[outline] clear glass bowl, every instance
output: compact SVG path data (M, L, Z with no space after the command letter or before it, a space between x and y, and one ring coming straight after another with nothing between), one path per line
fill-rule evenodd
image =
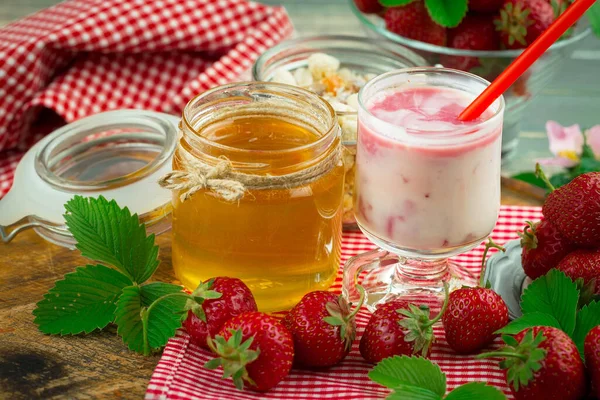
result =
M271 81L278 70L282 68L291 71L308 66L307 60L313 53L324 53L339 59L341 68L347 68L362 75L367 74L373 74L377 75L397 69L428 65L425 59L406 47L387 41L383 43L372 39L349 36L323 35L295 39L282 42L263 53L257 60L252 69L253 79L259 81ZM356 151L356 138L349 138L344 138L346 175L344 206L344 229L356 229L352 204L355 171L354 162ZM339 118L356 116L357 112L337 112ZM343 123L340 119L340 124L344 130Z
M524 113L533 96L540 92L548 82L555 78L560 72L564 60L570 57L577 44L592 32L587 23L582 20L577 25L569 37L556 43L510 88L504 93L506 105L503 127L502 154L503 161L509 158L514 152L518 143L518 137L520 130L520 122L525 117ZM511 63L523 50L516 50L480 51L462 50L434 45L403 37L387 30L383 18L378 15L362 13L356 6L353 0L349 0L351 9L362 25L367 35L381 43L390 41L413 50L425 59L428 65L440 64L444 66L467 65L480 64L465 70L491 81Z

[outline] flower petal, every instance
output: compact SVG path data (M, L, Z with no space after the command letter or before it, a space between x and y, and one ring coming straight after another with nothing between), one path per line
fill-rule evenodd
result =
M564 127L554 121L548 121L546 124L546 128L549 140L550 150L553 154L557 155L561 152L568 151L574 151L577 155L581 154L583 143L583 135L580 128L577 124L568 127Z
M592 149L596 157L600 157L600 125L596 125L586 131L587 143Z
M536 162L540 164L540 165L551 166L553 165L562 167L567 168L575 166L578 162L571 159L562 157L556 157L552 158L548 158L536 159Z

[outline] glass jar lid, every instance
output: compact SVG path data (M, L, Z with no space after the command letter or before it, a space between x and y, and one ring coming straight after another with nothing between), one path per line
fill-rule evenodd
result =
M158 186L158 179L172 169L172 157L176 145L178 117L166 114L141 110L119 110L101 113L81 119L58 129L33 146L24 156L17 167L12 188L0 202L0 238L5 242L10 242L19 232L32 227L42 237L56 244L74 249L75 241L64 224L64 204L75 195L95 197L102 195L109 200L114 200L122 207L128 207L132 213L137 213L149 232L159 234L169 229L171 224L171 192Z

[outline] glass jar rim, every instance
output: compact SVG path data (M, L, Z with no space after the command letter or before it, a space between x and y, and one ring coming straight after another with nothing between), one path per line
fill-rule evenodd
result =
M104 113L101 118L93 116L81 119L60 128L54 132L59 132L40 149L35 158L35 169L37 173L44 181L60 190L77 193L112 189L130 184L145 178L169 161L175 149L177 136L174 127L165 120L158 117L156 113L139 110L117 110ZM114 178L102 180L80 181L73 181L57 175L53 170L54 157L70 157L75 149L61 152L69 154L54 154L55 151L79 135L125 128L135 128L148 129L160 132L161 139L164 143L159 153L149 162L134 172ZM82 142L73 146L78 148L100 146L122 138L109 137L102 139L97 139L88 143ZM141 136L137 133L129 135L129 139L137 139Z
M398 75L427 74L433 73L460 76L470 79L486 87L491 83L485 79L474 74L459 70L447 68L433 67L416 67L396 70L377 76L367 83L359 92L358 96L359 110L366 113L369 117L377 120L379 124L387 126L391 129L398 129L399 127L374 115L365 104L364 95L371 87L382 81ZM475 128L480 132L485 132L486 127L501 123L505 104L504 97L502 94L492 105L497 104L497 108L491 116L479 122L467 125L463 127L458 126L452 129L435 131L436 135L434 139L427 142L446 144L440 139L456 139L457 137L475 140L479 139L481 135L465 135L465 133L471 133ZM414 134L415 130L403 127L410 136L422 140L426 138L422 135Z
M319 147L322 143L327 141L336 130L337 123L336 114L333 108L329 103L312 91L294 86L280 83L268 82L259 82L251 81L249 82L237 82L216 87L206 91L196 96L189 101L183 110L181 123L191 132L194 133L193 140L201 143L202 145L231 154L260 154L266 156L277 154L280 155L305 151L315 147ZM307 98L323 106L327 113L328 120L328 124L326 129L318 139L309 143L285 149L277 150L266 150L244 149L219 143L202 136L198 130L192 126L191 121L190 109L196 102L204 100L221 92L227 93L227 91L236 89L257 90L257 92L268 90L274 93L278 93ZM208 101L201 107L208 107L215 103L217 99Z
M389 42L384 45L376 40L360 36L344 35L317 35L290 39L286 40L270 48L260 55L253 65L252 70L253 79L259 81L263 79L261 72L266 62L279 53L289 48L296 48L299 46L314 43L322 43L328 45L337 42L360 45L365 44L369 44L373 46L368 50L374 54L390 56L397 58L401 55L407 61L415 66L427 64L426 60L409 48L393 42ZM402 50L398 53L393 52L392 49ZM326 47L320 51L326 52ZM335 50L342 50L335 46Z

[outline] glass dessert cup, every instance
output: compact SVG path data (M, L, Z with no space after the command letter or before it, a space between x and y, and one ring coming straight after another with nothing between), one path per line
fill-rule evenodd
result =
M366 305L372 309L383 303L399 298L429 304L433 309L441 305L445 282L451 288L476 284L474 275L448 258L468 251L480 244L494 228L500 205L501 136L504 101L501 97L476 121L461 123L455 117L490 83L476 75L452 69L421 67L398 70L381 75L367 83L359 94L359 119L355 192L355 214L359 228L379 249L355 256L345 263L343 281L343 294L350 302L358 299L357 285L362 285L367 294Z

